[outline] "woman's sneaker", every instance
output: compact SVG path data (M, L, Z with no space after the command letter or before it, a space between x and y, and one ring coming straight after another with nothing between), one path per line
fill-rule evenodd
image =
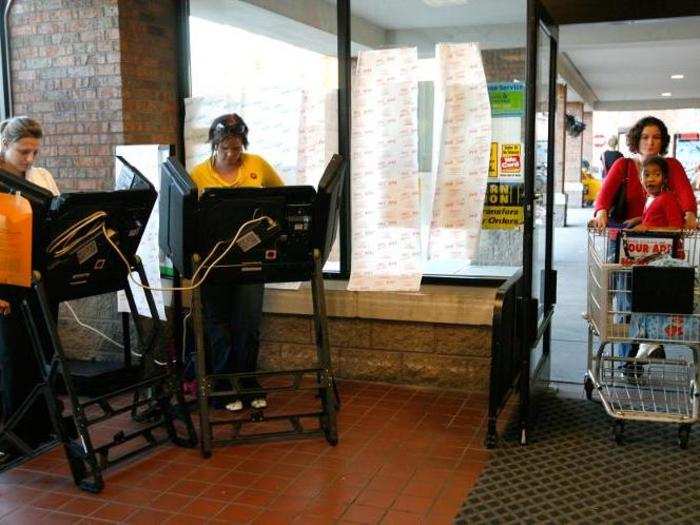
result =
M239 411L243 409L243 404L241 400L236 400L229 403L225 406L226 410L233 412L235 412Z
M267 402L265 398L261 397L262 398L257 398L253 399L250 403L251 408L256 409L262 409L267 407Z

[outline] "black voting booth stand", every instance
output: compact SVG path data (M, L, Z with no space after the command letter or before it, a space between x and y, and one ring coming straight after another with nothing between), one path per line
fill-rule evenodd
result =
M41 381L36 384L10 417L4 414L0 423L0 443L4 448L8 446L18 454L5 460L0 470L8 469L55 446L57 440L45 435L43 442L30 444L19 436L17 430L21 423L25 421L36 412L43 401L46 407L54 429L63 428L56 420L60 415L53 397L46 383ZM39 232L52 195L49 191L24 181L16 176L0 169L0 191L4 193L19 193L30 202L33 211L32 220L32 232ZM0 297L7 299L5 294L9 292L9 296L18 297L22 296L25 291L19 287L2 285L0 289ZM16 304L26 327L31 319L31 313L26 311L24 307ZM35 267L37 258L34 252L33 265ZM32 345L32 352L36 353L37 349ZM7 389L7 385L2 384L2 388Z
M144 290L154 324L149 335L138 311L128 280L131 272L136 272L142 284L148 286L145 272L136 252L156 198L156 191L148 181L122 158L118 157L123 166L122 176L129 177L124 190L109 192L69 193L47 199L42 189L23 181L18 189L16 177L0 174L0 185L31 197L35 224L41 220L42 228L34 228L33 249L33 266L40 269L34 272L32 284L21 302L24 319L39 366L43 384L38 384L31 396L45 395L56 433L64 448L75 483L86 491L99 492L104 486L103 473L105 469L167 441L183 446L196 446L196 434L180 388L179 370L168 357L159 365L154 354L159 332L155 302L149 290ZM73 368L63 349L49 304L124 290L134 320L141 358L138 366L132 366L128 358L121 373L112 373L104 379L101 391L96 393L93 386L88 397L77 387ZM127 413L141 424L137 428L117 431L109 442L95 447L90 430L93 426ZM13 431L14 416L0 431L0 438L10 442L26 453ZM72 426L62 416L58 389L61 380L70 405ZM55 241L79 222L93 216L69 241L56 245ZM123 325L126 351L130 350L128 319ZM129 270L107 239L106 234L120 250L129 264ZM27 411L23 405L16 415L18 421ZM184 426L184 438L178 430L177 420ZM30 396L25 402L28 407L33 401ZM115 449L123 446L123 450L115 455Z
M244 373L214 374L208 370L200 287L193 290L191 313L194 323L201 451L204 457L210 457L213 446L268 440L324 436L332 446L338 442L336 393L331 360L322 269L333 243L346 164L342 157L335 155L329 164L319 185L319 193L309 186L292 186L276 188L206 189L197 200L197 190L182 166L173 157L164 163L161 174L161 249L170 256L177 271L188 277L199 272L198 279L209 269L208 282L246 283L311 281L316 347L316 365L303 369ZM303 413L268 415L265 410L256 410L223 419L212 419L210 400L223 397L253 397L270 393L315 390L320 401L320 409ZM258 422L288 422L288 430L248 433L244 429ZM249 378L264 379L274 377L285 380L285 384L256 389L243 386ZM211 264L230 244L238 232L238 239L224 258L215 265ZM226 437L215 436L215 429L228 426L232 432ZM246 221L269 217L246 228L239 230ZM307 428L306 421L318 421L318 427ZM231 387L222 389L222 383Z

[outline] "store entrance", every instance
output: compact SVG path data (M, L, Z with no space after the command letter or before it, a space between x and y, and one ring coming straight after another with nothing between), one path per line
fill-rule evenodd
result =
M556 274L552 268L554 193L554 150L556 97L555 92L557 63L558 29L539 0L531 0L528 5L527 54L527 74L529 90L526 94L525 181L523 255L523 296L521 300L522 324L525 328L522 339L523 366L521 370L521 443L527 443L527 425L534 407L532 401L539 387L549 384L550 364L551 323L554 312L556 289ZM543 180L545 184L535 184L538 179Z
M639 119L650 115L663 120L671 137L666 156L677 158L699 197L698 182L700 171L700 98L700 80L695 62L689 59L700 51L700 16L658 19L615 21L597 20L593 23L566 23L559 27L559 45L557 89L557 134L555 140L555 192L566 198L566 209L555 207L553 266L559 278L555 312L552 320L550 380L558 387L582 395L582 382L587 366L587 324L582 314L586 312L587 238L586 224L593 216L592 200L602 185L602 152L615 148L624 156L632 156L626 144L627 132ZM567 114L586 124L583 132L575 137L566 125ZM557 221L560 210L565 216L565 220ZM550 11L557 15L553 6Z

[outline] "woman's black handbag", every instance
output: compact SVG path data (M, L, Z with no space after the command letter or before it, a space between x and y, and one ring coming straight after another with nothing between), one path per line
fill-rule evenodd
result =
M618 189L611 207L608 212L608 218L610 222L621 224L627 219L627 209L626 194L628 179L629 160L625 158L625 173L623 182Z

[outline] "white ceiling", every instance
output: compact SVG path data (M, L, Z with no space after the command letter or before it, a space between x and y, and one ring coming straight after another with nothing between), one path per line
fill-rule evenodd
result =
M660 109L676 107L700 107L700 17L561 26L559 34L559 69L563 77L576 92L570 99L577 95L591 107L598 109ZM526 0L351 0L353 18L352 25L354 46L375 47L410 44L432 49L435 41L453 41L463 39L480 42L484 48L520 47L524 45ZM255 28L261 33L330 54L335 52L335 0L296 0L292 2L269 0L191 0L193 15L246 28ZM684 73L684 80L670 80L670 74ZM661 92L672 92L672 97L660 97ZM441 3L446 4L435 8L428 4Z
M627 109L636 104L641 109L685 106L700 107L700 17L564 26L560 28L560 51L578 71L596 99L588 102L600 109ZM671 74L682 74L686 77L681 80L670 79ZM660 97L661 92L671 92L671 97Z
M526 10L526 0L351 0L352 15L361 17L388 30L461 26L476 26L486 24L504 24L524 22ZM336 5L335 0L325 0L329 3Z
M700 107L700 17L648 20L565 26L560 28L560 51L568 65L567 72L580 73L580 77L569 84L578 84L585 93L572 93L569 100L585 100L590 106L610 109L637 104L640 108L684 106L691 104ZM430 6L431 0L351 0L352 13L382 29L397 30L475 26L487 37L486 27L495 27L488 35L487 47L504 47L512 44L505 34L495 39L496 25L524 23L526 8L525 0L467 0L461 5ZM684 80L671 80L670 74L684 73ZM672 92L672 97L660 97L661 92ZM433 34L443 36L443 29Z

